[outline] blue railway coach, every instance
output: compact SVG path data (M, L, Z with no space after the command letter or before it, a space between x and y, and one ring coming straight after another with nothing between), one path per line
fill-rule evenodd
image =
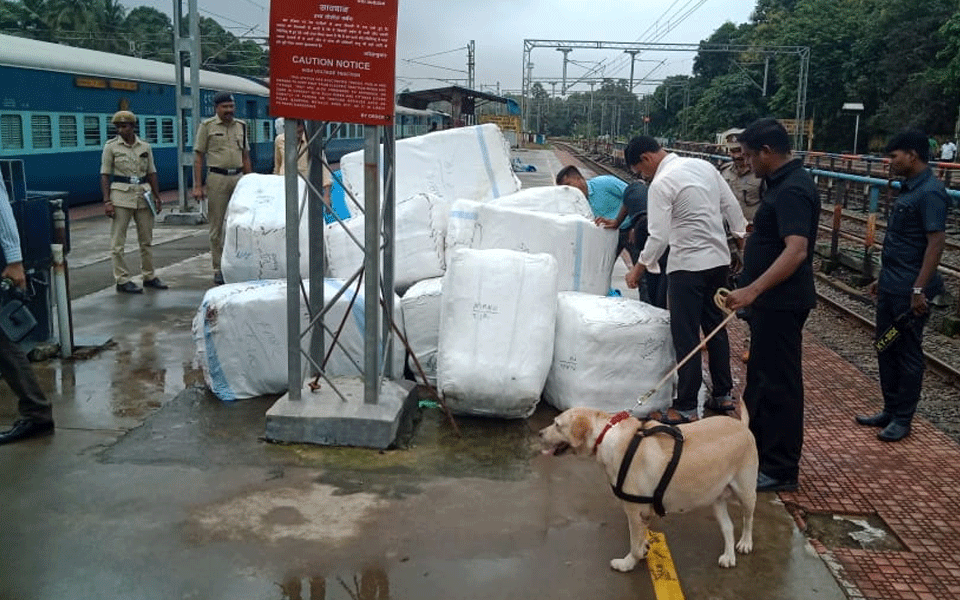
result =
M195 126L191 119L184 132L176 117L175 76L174 65L5 35L0 36L0 159L23 159L28 186L33 190L67 191L70 205L100 200L99 169L103 144L116 133L110 121L114 112L123 109L134 111L138 119L138 134L152 145L162 189L177 188L176 136L185 134L187 147L192 147ZM214 114L212 98L217 91L234 92L237 107L236 116L248 122L253 168L261 172L270 172L273 160L273 122L268 113L269 89L257 82L241 77L200 70L202 118Z

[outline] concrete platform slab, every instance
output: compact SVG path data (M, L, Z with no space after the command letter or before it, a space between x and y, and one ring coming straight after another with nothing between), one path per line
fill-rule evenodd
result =
M335 446L349 446L385 449L394 443L405 406L412 387L408 382L382 381L377 405L364 403L364 380L356 378L337 378L332 381L338 391L325 384L317 393L304 386L299 401L291 401L288 393L283 396L266 412L265 436L268 440L279 442L306 443Z

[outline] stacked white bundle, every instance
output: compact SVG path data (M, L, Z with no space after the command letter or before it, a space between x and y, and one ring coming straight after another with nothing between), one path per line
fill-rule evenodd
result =
M411 350L419 362L430 384L436 384L437 357L442 299L442 278L435 278L422 281L410 287L400 300L406 337ZM420 378L412 361L410 365L419 383Z
M560 410L581 406L612 412L636 409L637 400L655 386L675 365L675 354L670 331L669 312L632 299L617 297L601 297L575 292L561 292L559 296L553 361L543 394L550 404ZM654 410L662 410L670 405L674 388L673 382L668 382L635 413L644 415Z
M288 387L286 319L286 282L281 280L267 280L222 285L208 289L193 320L192 329L198 360L208 387L222 400L236 400L285 391ZM301 302L300 324L302 329L308 321L306 305ZM304 341L301 348L308 350L308 343ZM303 377L308 372L304 364Z
M449 214L449 203L436 195L427 193L419 193L398 202L396 208L396 226L394 252L394 290L401 292L418 281L443 275L445 268L445 239ZM363 264L364 252L339 223L332 223L326 227L325 243L329 273L332 277L347 279ZM344 221L354 238L363 244L365 220L362 215Z
M451 202L459 198L464 198L485 201L518 191L521 183L512 170L509 147L499 128L494 123L440 131L426 135L403 139L396 142L396 198L404 198L425 192L432 193ZM364 195L364 151L359 151L342 156L340 163L344 184L362 204Z
M224 243L221 266L224 280L229 283L267 279L286 278L286 219L285 178L280 175L247 174L239 180L227 208L224 232ZM301 217L299 230L300 240L300 269L303 277L308 276L309 256L307 251L308 229L306 183L299 177L298 195Z
M539 400L553 357L557 292L557 262L551 255L522 253L506 250L459 250L451 256L444 279L438 357L438 386L451 410L460 413L509 418L524 418L533 412Z
M552 255L558 263L558 283L560 291L581 291L604 296L608 291L615 258L614 254L618 236L616 231L599 227L590 220L575 214L560 215L525 210L466 200L456 200L451 208L447 239L447 259L458 248L487 249L506 249L534 253L543 252Z
M544 186L525 189L490 201L490 205L557 214L576 214L592 221L594 217L588 201L578 189L570 186Z
M198 358L208 387L222 400L233 400L286 391L288 386L286 319L286 282L282 280L268 280L218 286L208 290L193 321L193 332ZM359 377L363 364L364 314L364 300L362 293L353 304L335 349L324 371L329 376ZM345 292L325 316L325 322L331 330L336 331L347 312L353 293L351 288ZM389 376L399 378L402 374L404 352L398 341L394 341L394 359L388 371ZM324 297L330 299L341 289L343 281L328 278L324 283ZM394 298L394 318L402 330L402 318L398 298ZM300 329L304 329L309 321L305 303L301 302ZM332 344L332 334L325 333L324 357ZM314 371L303 358L303 376ZM309 338L304 338L302 349L309 350ZM309 281L303 283L309 291Z

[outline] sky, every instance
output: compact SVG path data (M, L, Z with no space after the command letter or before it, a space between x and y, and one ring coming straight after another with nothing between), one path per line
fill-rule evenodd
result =
M755 5L754 0L630 0L626 2L593 0L399 0L396 73L398 91L440 87L454 83L465 84L469 41L475 42L476 88L491 92L519 92L522 82L524 39L695 44L710 36L723 22L746 23ZM198 0L200 15L213 18L235 35L267 38L269 31L269 0ZM691 73L693 52L647 52L637 56L635 79L648 78L652 83L634 87L637 94L650 93L656 86L655 81L669 75ZM629 79L630 59L620 50L576 49L568 55L567 80L583 75L602 62L604 66L600 76ZM531 51L532 78L561 80L563 55L552 48L536 48ZM143 4L170 14L174 0L120 0L128 10ZM570 91L589 91L589 85L583 84ZM543 85L549 92L562 86Z

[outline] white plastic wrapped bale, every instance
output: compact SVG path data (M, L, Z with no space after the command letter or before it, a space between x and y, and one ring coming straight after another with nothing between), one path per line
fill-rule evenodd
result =
M420 364L428 381L432 384L436 385L437 356L442 298L442 278L434 278L422 281L410 287L400 300L407 342ZM415 366L411 362L410 366L419 379Z
M287 391L286 281L282 280L266 280L224 285L208 289L193 321L193 332L198 358L208 387L222 400L234 400ZM364 304L362 294L353 305L336 349L332 354L326 368L327 376L359 376L363 363ZM349 288L324 318L330 330L336 331L346 312L354 291ZM395 341L394 361L389 374L397 379L402 375L403 350ZM340 280L326 279L324 293L328 301L343 286ZM302 331L307 326L308 316L305 303L301 302L300 327ZM399 299L395 298L394 318L403 330ZM303 359L303 376L312 371L307 360ZM325 335L325 355L331 344L332 334ZM302 348L308 350L308 337L304 337ZM309 281L303 283L309 291Z
M512 170L509 147L499 128L494 123L475 126L455 128L396 141L396 198L404 198L425 192L433 193L451 202L459 198L488 200L520 190L520 182ZM344 183L362 204L364 193L364 151L358 151L344 155L340 162Z
M538 402L552 361L557 291L557 261L548 254L532 254L503 250L458 250L451 258L443 283L441 319L438 349L438 386L451 410L457 413L506 418L525 418L533 412Z
M675 354L670 331L670 316L668 311L631 299L619 297L601 297L575 292L561 292L558 296L558 307L553 361L543 395L551 405L560 410L576 407L588 407L611 412L637 409L637 400L655 386L676 364ZM634 413L641 415L668 407L672 400L675 382L668 382Z
M394 289L400 293L418 281L442 276L445 269L445 239L449 214L449 202L433 194L420 193L399 201L396 207L396 219L394 275ZM332 223L326 227L325 242L329 275L336 278L347 279L363 264L364 253L339 223ZM363 216L357 216L344 222L356 239L363 243L365 221Z
M222 400L229 401L282 392L288 390L286 315L286 282L281 280L267 280L222 285L208 289L194 318L192 328L198 359L207 385L214 394ZM301 302L300 328L307 326L306 306ZM302 346L305 351L309 347L305 340ZM305 365L302 373L305 378L307 370Z
M570 186L539 186L522 190L490 201L491 205L541 212L557 214L576 214L592 221L594 217L589 203L580 190Z
M487 249L506 249L533 253L544 252L554 256L558 264L558 284L561 291L581 291L605 296L609 291L618 235L616 231L598 227L591 220L575 214L561 215L537 212L465 200L456 200L451 208L447 239L447 257L458 248Z
M229 283L267 279L286 278L286 219L285 178L280 175L247 174L239 180L228 205L225 219L224 242L221 267L224 280ZM299 230L300 240L300 267L302 276L306 277L309 272L309 256L307 250L308 229L306 183L299 177L298 193L301 217Z

